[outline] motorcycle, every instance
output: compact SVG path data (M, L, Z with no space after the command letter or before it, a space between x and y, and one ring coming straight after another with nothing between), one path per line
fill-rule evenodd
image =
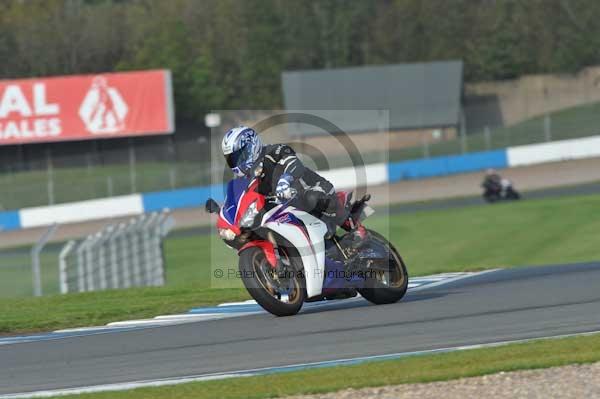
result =
M482 185L484 189L483 197L486 202L491 203L503 200L519 200L521 197L520 193L516 191L511 181L507 179L503 178L498 182L491 182L485 181Z
M389 241L375 231L368 230L367 238L356 245L343 245L344 237L335 236L329 240L324 239L327 229L324 222L310 213L292 206L293 200L283 202L276 197L267 197L257 191L259 179L237 178L227 184L225 203L221 206L213 199L206 200L206 212L218 214L217 227L220 236L228 246L239 251L239 274L250 295L267 311L277 316L289 316L299 312L304 302L308 302L355 297L358 293L373 304L386 304L398 302L406 294L408 283L408 272L400 254ZM351 202L351 193L338 193L340 209L347 218L347 222L354 226L375 212L366 204L370 198L368 194L358 201Z

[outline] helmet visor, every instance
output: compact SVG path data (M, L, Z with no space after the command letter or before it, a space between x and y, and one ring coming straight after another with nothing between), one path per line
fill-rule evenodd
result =
M237 168L243 169L242 167L250 158L249 154L250 146L247 145L232 153L225 156L226 161L228 166L232 169Z

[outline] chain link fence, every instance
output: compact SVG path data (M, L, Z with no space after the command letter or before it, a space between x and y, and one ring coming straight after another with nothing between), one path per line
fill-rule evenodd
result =
M181 131L175 135L129 139L117 139L67 143L56 143L0 147L0 201L0 210L7 210L85 200L144 192L173 190L184 187L207 185L210 181L210 152L207 134L201 127Z
M509 127L499 127L483 126L481 129L467 133L463 131L456 138L448 140L439 140L435 130L431 133L432 137L426 137L419 146L398 149L390 151L390 161L399 161L472 152L486 151L508 147L593 136L600 134L600 104L590 104L533 118Z
M210 136L210 132L202 125L182 127L172 136L120 139L73 143L60 143L4 149L0 148L0 188L0 210L6 210L123 195L140 192L165 191L186 187L209 185L215 171L222 170L219 140ZM589 136L600 134L600 104L592 103L531 118L508 127L479 124L469 127L469 119L456 129L456 134L447 135L445 128L421 130L419 142L404 146L391 145L388 155L376 149L361 148L361 156L365 163L392 162L497 149L506 147ZM294 142L294 147L312 159L323 159L323 165L310 165L319 168L324 165L329 169L352 165L347 155L339 156L331 144L312 138L293 137L285 134L269 134L268 141ZM252 124L267 114L263 115L238 115L216 129L222 134L228 127L241 123ZM354 134L357 143L362 140L371 145L381 142L380 132Z

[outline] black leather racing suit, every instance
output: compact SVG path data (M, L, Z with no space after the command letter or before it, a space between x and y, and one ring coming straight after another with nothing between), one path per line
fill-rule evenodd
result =
M293 176L292 186L298 194L291 205L310 213L324 221L327 225L329 233L335 232L336 225L340 222L337 219L337 199L334 187L330 182L312 170L304 166L290 146L282 144L264 146L260 158L256 164L253 174L260 176L261 180L258 190L261 194L268 196L275 195L277 183L284 173Z
M500 175L493 173L495 174L490 174L485 176L483 184L482 185L486 191L486 193L497 193L501 191L502 189L502 182L501 184L502 179Z

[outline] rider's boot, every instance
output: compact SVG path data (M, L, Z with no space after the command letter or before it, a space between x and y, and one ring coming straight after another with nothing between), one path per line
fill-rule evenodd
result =
M337 230L337 224L334 218L331 218L323 215L322 217L322 221L326 224L327 228L327 231L325 235L325 239L328 240L332 239L335 235Z

